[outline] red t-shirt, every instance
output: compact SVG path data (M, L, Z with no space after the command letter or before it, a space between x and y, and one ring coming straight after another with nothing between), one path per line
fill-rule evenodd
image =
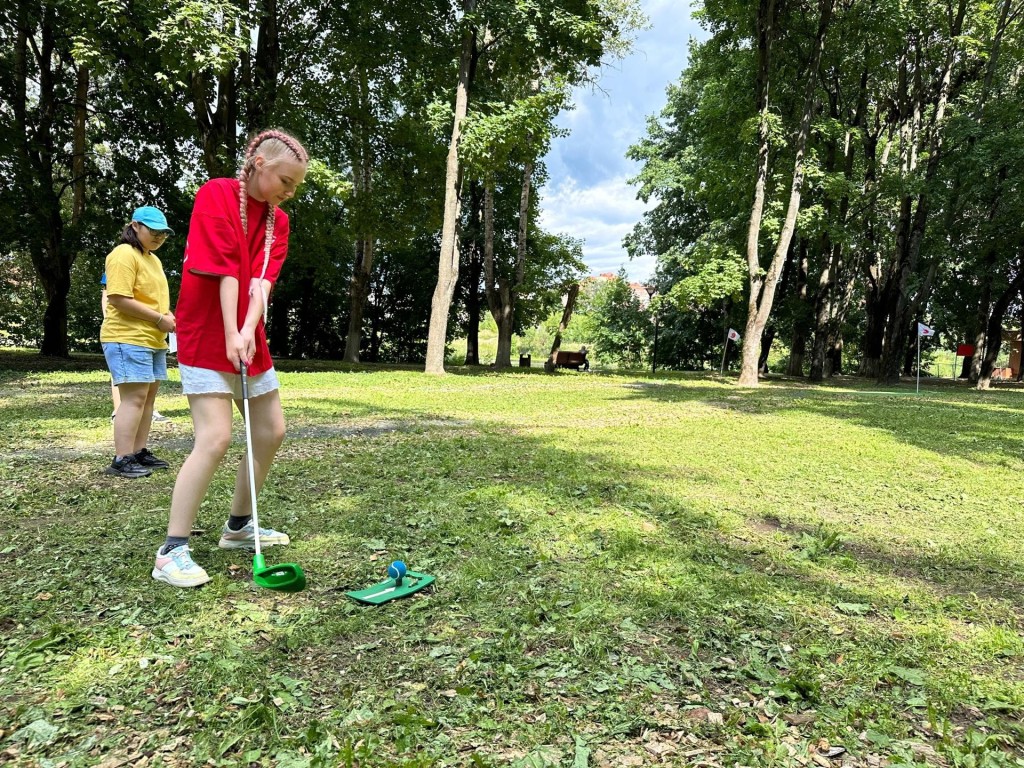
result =
M250 195L247 202L248 236L243 232L239 210L239 183L237 179L220 178L211 180L201 187L196 196L185 251L180 293L175 312L179 362L191 366L232 373L236 371L227 356L219 290L221 276L236 277L239 284L237 323L241 327L249 306L248 290L250 279L261 275L263 266L268 203L256 201ZM264 278L272 283L276 282L287 254L289 223L287 215L279 207L275 213L274 233L269 262ZM272 368L272 362L261 317L255 331L256 353L248 369L253 376Z

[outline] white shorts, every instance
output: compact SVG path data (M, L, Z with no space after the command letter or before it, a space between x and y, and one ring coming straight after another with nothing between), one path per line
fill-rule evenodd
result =
M186 365L178 363L183 392L186 395L222 394L231 396L235 399L242 399L241 375ZM280 388L274 367L265 372L247 377L249 399L259 397Z

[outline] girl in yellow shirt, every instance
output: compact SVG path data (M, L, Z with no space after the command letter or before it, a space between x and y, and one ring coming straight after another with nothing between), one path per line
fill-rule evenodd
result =
M161 263L155 254L172 232L163 213L155 207L146 206L135 209L131 221L122 233L122 242L106 258L105 272L108 307L101 329L100 339L113 383L117 386L121 401L114 420L115 457L104 473L128 478L149 476L155 468L168 468L168 463L153 455L147 447L154 405L160 381L166 379L167 334L175 330L175 318L170 309L169 288Z

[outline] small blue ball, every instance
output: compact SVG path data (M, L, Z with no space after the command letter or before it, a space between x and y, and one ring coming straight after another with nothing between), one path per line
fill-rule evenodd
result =
M389 578L396 579L404 577L407 572L407 568L404 562L397 559L388 566L387 574Z

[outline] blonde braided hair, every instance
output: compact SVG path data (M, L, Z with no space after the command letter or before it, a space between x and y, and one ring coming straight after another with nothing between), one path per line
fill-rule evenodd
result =
M304 164L309 162L309 154L298 140L283 131L272 129L260 132L252 138L246 149L243 163L238 175L239 185L239 210L243 231L248 235L247 207L248 193L247 186L252 173L256 168L256 156L262 156L265 161L264 166L283 156L289 155ZM261 286L268 267L276 220L276 207L270 203L267 216L263 266L260 276ZM267 316L267 296L264 294L264 324Z

